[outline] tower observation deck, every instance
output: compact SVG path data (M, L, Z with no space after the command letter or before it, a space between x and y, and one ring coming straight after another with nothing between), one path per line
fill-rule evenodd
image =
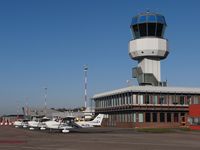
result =
M137 78L139 85L150 85L157 86L166 85L164 84L166 83L161 81L160 65L160 60L165 59L169 53L168 48L168 41L164 38L164 34L166 26L165 18L162 15L150 12L145 12L133 17L130 27L132 32L133 38L129 43L129 54L131 58L138 61L138 67L133 68L133 77Z

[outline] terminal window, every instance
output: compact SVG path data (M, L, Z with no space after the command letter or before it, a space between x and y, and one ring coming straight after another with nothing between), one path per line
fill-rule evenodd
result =
M171 122L171 113L167 113L167 122Z
M165 122L165 114L164 113L160 113L160 122Z
M146 123L147 122L151 122L151 113L146 113L145 118Z
M153 122L157 122L157 113L153 113Z

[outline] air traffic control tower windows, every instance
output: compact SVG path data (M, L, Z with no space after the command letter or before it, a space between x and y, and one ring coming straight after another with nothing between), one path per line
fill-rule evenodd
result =
M155 24L156 23L148 23L148 36L155 36L156 31Z
M134 38L135 39L143 37L154 36L159 38L163 38L164 34L164 29L165 31L166 24L165 20L163 16L158 14L147 12L146 13L140 14L132 19L131 28Z

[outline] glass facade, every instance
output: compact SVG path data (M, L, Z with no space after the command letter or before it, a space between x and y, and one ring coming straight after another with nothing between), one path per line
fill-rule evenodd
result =
M147 13L142 14L135 17L133 17L131 24L131 28L133 35L135 39L142 37L151 36L153 36L161 38L164 36L164 32L166 27L166 24L164 16L158 14L150 13L147 12Z
M149 111L147 112L129 112L113 113L108 115L108 119L107 124L109 126L117 126L117 124L127 124L131 125L136 126L137 123L142 124L150 124L155 123L154 125L154 127L157 127L158 124L163 124L163 125L167 123L170 124L174 123L180 126L183 121L185 122L185 116L187 116L187 114L185 114L185 112L157 112ZM191 125L200 125L200 117L190 117L188 121L189 121ZM156 124L157 124L156 126L155 125ZM184 117L183 115L184 114Z
M200 95L195 95L171 94L165 94L159 93L161 94L153 93L134 93L128 92L130 93L124 93L116 95L98 98L95 99L95 107L98 108L106 108L122 106L129 105L156 105L163 105L176 106L180 106L192 104L196 104L200 103Z

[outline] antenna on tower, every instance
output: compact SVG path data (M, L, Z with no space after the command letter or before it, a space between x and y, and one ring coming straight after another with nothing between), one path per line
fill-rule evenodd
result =
M149 13L150 13L149 7L146 12Z

